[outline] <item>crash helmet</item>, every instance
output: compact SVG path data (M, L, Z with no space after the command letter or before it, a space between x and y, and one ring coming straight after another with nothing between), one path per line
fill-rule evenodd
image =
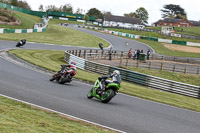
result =
M71 64L76 65L76 62L74 61L72 61Z
M117 70L115 70L114 72L113 70L113 74L117 74L120 75L120 72Z

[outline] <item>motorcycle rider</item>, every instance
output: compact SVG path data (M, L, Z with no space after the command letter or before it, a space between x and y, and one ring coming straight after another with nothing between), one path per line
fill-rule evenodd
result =
M23 45L26 43L26 39L23 39L20 41L22 46Z
M61 70L58 71L58 73L57 71L55 75L62 74L64 70L68 67L70 69L74 70L76 73L77 70L75 64L76 66L76 62L74 61L72 61L71 64L67 65L61 65ZM72 78L72 77L71 76L71 78ZM52 81L53 81L53 80L52 79Z
M100 88L101 90L105 90L106 85L110 83L115 83L120 84L121 83L121 79L120 72L118 70L114 70L112 74L105 76L99 77L100 83ZM107 78L112 78L112 81L108 80L105 79L109 79Z

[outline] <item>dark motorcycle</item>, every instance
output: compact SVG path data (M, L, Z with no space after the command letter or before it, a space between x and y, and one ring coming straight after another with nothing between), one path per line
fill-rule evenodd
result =
M52 81L56 80L58 83L63 84L67 82L68 83L70 83L72 81L72 77L76 75L76 74L75 70L71 69L69 69L63 68L63 67L61 64L62 69L60 69L62 70L53 75L52 76L49 80Z
M26 44L26 39L24 39L20 41L16 44L16 47L18 47L22 46Z

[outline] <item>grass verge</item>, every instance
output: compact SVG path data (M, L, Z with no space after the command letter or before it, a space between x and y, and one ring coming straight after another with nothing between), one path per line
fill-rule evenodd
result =
M150 100L175 106L192 110L200 112L200 100L198 99L180 95L175 94L162 91L158 90L151 89L146 87L126 82L123 81L121 85L120 92L130 95ZM63 62L64 52L60 51L40 50L13 50L9 52L12 53L17 56L29 62L47 69L54 71L58 71L60 68L60 64L65 64L65 62ZM93 73L87 72L79 69L75 78L91 82L95 82L95 81L100 75Z
M79 132L84 133L98 133L113 132L106 129L103 129L99 127L76 120L67 117L67 119L66 120L66 116L62 116L56 113L52 113L48 111L42 110L26 104L19 102L0 96L0 132L5 133L13 133L17 132L22 133L35 133L33 132L42 133L56 132L69 133L75 133Z
M14 33L4 34L0 34L0 39L5 40L19 41L20 40L24 38L28 41L31 42L45 43L63 45L80 46L85 47L98 47L99 42L102 42L106 48L107 47L109 46L109 43L106 41L102 39L92 35L66 27L64 27L57 24L63 23L65 21L58 20L52 19L54 20L50 20L48 27L46 32L36 33L26 33L18 34Z

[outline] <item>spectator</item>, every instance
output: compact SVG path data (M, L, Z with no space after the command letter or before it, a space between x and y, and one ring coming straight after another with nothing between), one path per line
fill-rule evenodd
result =
M129 60L132 56L132 48L130 48L128 54Z
M134 53L133 60L135 60L137 55L137 50L135 49Z
M137 53L137 60L139 60L140 50L138 48Z
M150 54L151 54L149 49L147 52L147 60L149 60Z

